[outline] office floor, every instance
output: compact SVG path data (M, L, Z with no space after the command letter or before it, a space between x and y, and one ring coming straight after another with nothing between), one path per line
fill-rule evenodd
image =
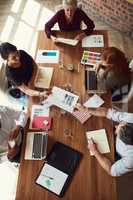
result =
M8 41L14 44L19 48L23 49L29 52L34 57L37 35L37 29L43 29L45 23L52 15L56 11L55 7L60 4L61 0L44 0L46 1L38 0L0 0L0 41ZM14 200L15 196L15 192L18 170L11 165L10 163L6 162L0 166L0 177L4 176L0 180L0 199L5 200ZM129 38L123 34L115 30L111 27L96 19L93 19L96 25L96 29L103 29L108 30L109 36L109 46L115 46L123 50L129 59L133 58L133 39ZM118 193L118 200L133 200L133 192L132 188L133 182L133 173L117 179ZM7 180L11 176L9 184L3 184L3 179ZM5 100L4 102L4 94L0 92L0 96L3 96L3 101L1 100L0 104L4 104ZM132 108L132 106L129 107ZM6 190L3 189L6 188Z

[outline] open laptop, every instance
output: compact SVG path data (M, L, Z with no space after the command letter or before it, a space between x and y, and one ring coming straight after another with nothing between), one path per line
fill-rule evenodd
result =
M45 158L46 157L47 149L48 133L46 132L28 132L27 135L26 141L25 158L27 160L41 160Z
M85 86L88 93L104 93L106 92L105 85L104 81L102 81L98 80L96 72L94 68L86 68L85 71Z

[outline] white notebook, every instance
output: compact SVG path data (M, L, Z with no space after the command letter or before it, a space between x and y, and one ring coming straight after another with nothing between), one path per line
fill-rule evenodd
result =
M65 183L68 177L68 175L54 167L46 163L43 167L40 174L37 179L36 182L38 184L44 187L58 195L60 195L60 194Z
M67 44L72 46L76 46L78 44L78 40L72 39L62 38L58 38L57 37L56 42Z
M35 85L34 83L35 87L40 88L47 88L47 90L50 86L51 81L53 73L54 68L50 67L39 67L37 73L35 80Z
M100 129L98 130L90 131L86 132L86 134L87 140L92 139L93 139L93 140L97 145L98 150L102 153L106 153L110 152L109 144L107 138L106 132L105 129ZM93 155L91 151L90 153L92 155Z
M97 108L101 106L104 102L102 98L96 94L95 94L87 100L83 105L88 108Z
M36 57L36 62L39 63L45 63L58 64L59 62L59 51L57 50L44 50L38 49Z

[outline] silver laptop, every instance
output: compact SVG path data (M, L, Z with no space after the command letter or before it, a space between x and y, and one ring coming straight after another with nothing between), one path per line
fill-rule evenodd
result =
M48 137L48 133L46 132L28 132L27 135L26 141L25 158L27 160L40 160L45 159L47 151L47 145Z
M97 77L97 75L95 69L87 68L85 70L85 83L86 89L88 93L105 93L107 92L105 87L105 83L104 81L100 81Z

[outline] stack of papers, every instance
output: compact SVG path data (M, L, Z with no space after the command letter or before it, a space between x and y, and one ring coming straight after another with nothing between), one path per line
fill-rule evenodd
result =
M85 37L82 41L82 47L104 47L104 42L103 35L92 35Z
M87 100L83 105L88 108L97 108L101 106L104 102L102 98L96 94L95 94Z
M90 131L86 132L86 136L89 143L90 138L91 139L97 144L97 146L98 150L102 153L106 153L110 152L110 150L107 138L105 129L99 129L101 130ZM90 153L92 155L93 155L91 151Z
M54 69L51 67L39 67L38 70L35 80L35 85L34 83L35 87L40 88L48 88L50 87L50 83L52 78L53 72Z
M57 42L67 44L72 46L76 46L78 44L78 40L72 39L61 38L57 38L56 41Z
M40 50L40 48L37 52L36 61L38 63L45 63L58 64L59 62L59 51L57 50Z

